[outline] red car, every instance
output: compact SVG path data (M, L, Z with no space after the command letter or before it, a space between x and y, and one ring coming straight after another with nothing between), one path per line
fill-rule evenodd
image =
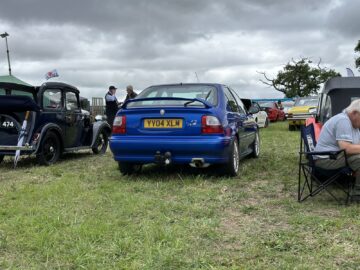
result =
M266 101L268 102L259 102L261 109L266 111L268 115L268 119L272 122L274 122L280 120L284 121L286 118L285 119L285 114L283 110L283 108L279 108L276 102L270 102Z

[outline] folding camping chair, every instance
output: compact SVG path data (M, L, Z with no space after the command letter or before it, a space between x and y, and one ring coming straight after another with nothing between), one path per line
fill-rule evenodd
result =
M314 129L313 123L307 126L301 126L301 136L299 156L298 194L298 201L301 202L322 192L325 191L338 202L342 201L333 191L332 187L337 186L341 191L345 193L345 203L347 204L351 198L353 188L355 181L351 168L349 167L345 150L325 152L316 152L314 151L316 144ZM345 167L333 170L328 170L320 168L316 166L314 157L315 155L328 156L329 159L336 159L340 153L343 153L345 157Z

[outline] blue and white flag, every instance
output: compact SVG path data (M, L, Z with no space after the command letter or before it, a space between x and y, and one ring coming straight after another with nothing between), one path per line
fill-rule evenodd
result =
M354 73L353 72L350 68L346 68L347 73L347 77L354 77Z
M45 74L45 79L47 80L54 77L59 77L59 75L56 69L55 69L51 71L50 71Z

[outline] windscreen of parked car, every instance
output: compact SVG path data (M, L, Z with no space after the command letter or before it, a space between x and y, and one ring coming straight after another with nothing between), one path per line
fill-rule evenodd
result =
M318 104L318 99L317 97L315 98L301 98L297 100L296 101L294 106L317 106Z
M274 106L273 102L259 102L260 107L263 108L273 108Z
M289 102L284 103L286 102L283 103L283 108L284 112L290 111L288 110L294 106L294 102L288 103Z
M48 89L44 91L43 96L42 104L44 109L57 110L63 109L62 108L62 93L60 89Z
M77 97L75 93L71 92L66 92L65 99L66 109L69 111L74 111L79 109L78 103L77 101Z
M202 99L215 106L217 103L217 90L214 86L204 85L168 85L166 86L152 86L146 89L139 94L135 99L152 98L171 98ZM204 107L205 105L199 101L177 100L167 99L169 100L155 100L132 102L127 106L128 108L139 107L161 107L165 106L198 107Z
M322 101L321 107L320 118L321 118L323 123L324 123L332 116L337 114L341 112L353 101L360 98L360 89L358 88L345 89L339 88L341 89L336 89L329 92L327 99L323 98Z

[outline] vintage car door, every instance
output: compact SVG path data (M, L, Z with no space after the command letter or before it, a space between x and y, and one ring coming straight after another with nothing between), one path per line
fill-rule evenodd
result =
M65 129L65 137L64 141L65 145L65 148L70 148L82 146L81 137L82 139L82 134L84 130L83 122L83 118L80 106L79 97L77 93L70 91L65 89L65 124L66 122Z

